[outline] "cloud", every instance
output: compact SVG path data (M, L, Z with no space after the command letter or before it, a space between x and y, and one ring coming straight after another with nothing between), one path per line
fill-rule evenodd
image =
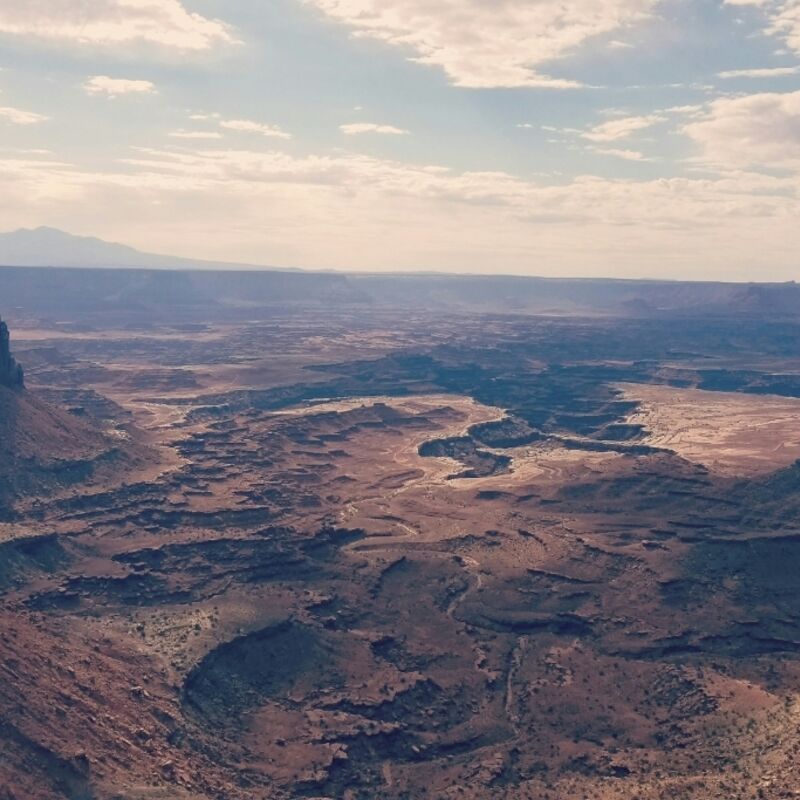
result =
M305 0L335 20L353 29L357 35L376 39L407 50L415 62L442 68L454 85L473 88L510 87L575 88L581 84L576 81L552 77L540 71L544 65L570 55L593 39L624 29L646 18L659 0L567 0L557 3L550 0L505 0L498 2L483 0Z
M288 139L292 138L291 134L287 133L277 126L264 124L249 120L237 119L231 120L222 120L218 123L222 128L235 131L247 133L255 133L264 136L273 138Z
M129 241L147 249L229 261L356 269L441 268L485 271L489 264L503 271L546 274L696 277L699 264L706 276L784 279L796 271L796 253L800 248L800 228L795 224L800 206L798 178L735 170L713 177L628 180L583 176L562 182L523 178L499 171L459 171L432 164L411 164L353 154L295 156L284 152L201 148L142 149L107 171L83 169L49 156L0 155L0 179L7 191L0 193L0 215L10 227L42 221L78 229L93 225L98 235ZM165 207L170 208L170 226L161 224Z
M141 42L187 51L207 50L219 44L233 43L235 39L230 28L220 20L208 18L186 9L180 0L49 0L0 0L0 33L30 37L45 40L83 45L111 46Z
M739 78L741 77L750 78L775 77L793 75L800 73L800 66L795 66L791 67L756 68L731 70L724 71L717 73L718 77L725 79Z
M370 133L388 135L408 135L410 131L390 125L367 123L353 123L340 125L340 130L347 135L357 135Z
M603 155L606 155L632 161L649 161L653 159L647 157L641 152L628 149L602 148L592 148L593 151Z
M45 121L50 118L44 115L12 107L0 107L0 119L18 125L33 125Z
M662 109L656 113L692 116L696 116L703 111L703 106L693 104L691 105L687 105L673 106Z
M790 48L796 53L800 53L800 4L795 0L784 0L771 15L771 25L766 32L775 34L784 38Z
M706 116L684 126L683 130L701 149L701 160L707 164L728 169L758 168L763 170L786 169L800 169L800 91L789 93L760 93L737 97L723 97L710 103Z
M582 138L595 142L610 142L625 138L638 131L643 130L665 121L665 117L659 114L650 114L641 116L628 116L602 123L581 134Z
M218 140L223 138L222 134L216 131L198 131L176 130L170 132L168 136L175 138L193 140Z
M244 195L258 194L266 186L280 186L288 195L301 186L304 192L322 192L337 205L352 196L365 193L374 198L406 197L412 201L462 205L495 212L501 209L517 220L548 220L564 223L571 232L570 223L597 222L613 226L643 224L688 229L726 217L743 215L757 211L761 214L796 205L799 188L797 181L754 173L741 172L712 179L671 178L648 181L614 180L584 175L562 184L544 184L500 171L458 171L432 164L414 164L354 154L296 156L280 151L177 149L139 149L136 156L123 162L135 171L126 181L142 181L165 189L206 190L212 197L224 187L237 188Z
M725 5L740 6L753 6L763 11L767 19L767 24L765 28L765 33L778 36L784 39L789 47L795 52L800 54L800 2L796 0L725 0Z
M108 76L92 76L84 84L84 90L91 95L105 95L112 98L125 94L146 94L155 92L155 86L151 81L112 78Z

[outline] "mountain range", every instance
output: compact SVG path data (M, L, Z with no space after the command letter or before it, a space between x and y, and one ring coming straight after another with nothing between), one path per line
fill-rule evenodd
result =
M57 229L45 226L32 229L22 229L0 234L0 265L15 266L93 267L167 269L203 268L214 269L273 269L266 266L251 267L247 265L198 260L143 252L127 245L105 241L99 238L73 235Z
M455 312L591 314L638 317L668 314L713 315L800 315L800 287L795 283L743 283L595 278L551 278L499 275L467 275L432 273L364 273L326 272L201 261L144 253L130 247L45 227L0 234L0 306L23 311L51 313L55 310L159 309L165 313L211 310L236 314L240 308L274 307L288 303L317 303L328 308L382 306Z

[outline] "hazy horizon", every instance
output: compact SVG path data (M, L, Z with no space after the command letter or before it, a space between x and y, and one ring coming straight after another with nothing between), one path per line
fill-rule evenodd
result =
M750 284L796 284L797 280L792 278L776 281L743 278L739 279L707 279L701 276L682 278L605 274L591 275L549 275L534 273L517 274L500 270L492 271L476 271L440 270L424 267L400 269L352 269L332 267L319 267L315 268L288 266L279 264L254 264L238 262L220 262L188 258L168 253L150 253L133 248L123 242L112 242L89 236L79 236L47 226L41 226L34 229L24 228L11 231L0 231L0 268L47 269L80 269L153 271L244 272L281 272L337 275L359 277L399 277L505 278L516 279L583 281L607 281L669 283L725 283L745 285ZM164 263L134 263L83 261L74 255L67 258L34 261L4 260L2 243L5 236L20 234L35 234L44 231L73 239L80 243L93 243L128 251L145 259L155 259Z
M277 0L269 5L217 0L105 0L79 4L49 0L30 5L0 0L0 171L5 189L0 204L4 230L48 226L154 253L233 264L354 272L401 272L736 281L796 280L800 247L800 20L796 0L634 0L488 3L480 0Z

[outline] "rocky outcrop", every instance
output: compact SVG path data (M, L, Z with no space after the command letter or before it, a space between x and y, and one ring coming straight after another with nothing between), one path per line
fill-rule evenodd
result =
M24 384L24 377L22 368L11 355L10 350L10 336L7 324L0 319L0 386L3 386L14 389L22 388Z

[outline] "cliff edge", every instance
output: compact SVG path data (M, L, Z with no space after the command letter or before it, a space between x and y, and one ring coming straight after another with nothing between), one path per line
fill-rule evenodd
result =
M0 386L4 386L12 389L21 389L24 385L24 375L22 367L16 361L10 351L10 334L7 324L0 319Z

